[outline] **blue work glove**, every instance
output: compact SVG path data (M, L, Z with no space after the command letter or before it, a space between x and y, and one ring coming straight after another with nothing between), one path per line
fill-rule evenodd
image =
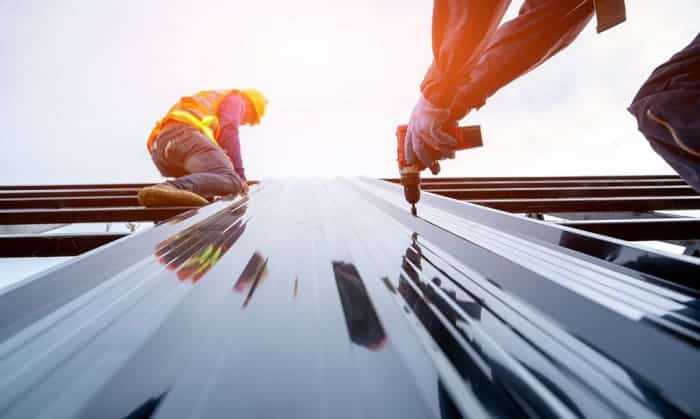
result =
M421 96L413 110L409 122L404 147L404 151L407 164L412 166L418 163L428 168L435 174L440 170L437 161L449 158L454 158L457 145L457 140L445 131L443 127L456 123L449 120L449 109L435 107Z

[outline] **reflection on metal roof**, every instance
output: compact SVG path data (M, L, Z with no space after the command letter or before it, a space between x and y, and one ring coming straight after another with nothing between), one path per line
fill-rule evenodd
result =
M262 182L247 199L222 200L185 213L81 255L0 295L0 418L212 418L216 417L385 418L540 418L677 417L700 416L700 403L694 383L700 382L700 319L697 281L700 265L694 258L658 254L623 241L427 194L420 203L419 218L410 216L398 185L372 180Z

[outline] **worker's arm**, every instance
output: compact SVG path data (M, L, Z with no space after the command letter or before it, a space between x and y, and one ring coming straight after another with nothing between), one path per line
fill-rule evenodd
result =
M456 125L456 121L450 109L459 87L468 81L470 64L480 53L489 37L493 33L508 7L510 0L493 0L488 2L468 0L434 0L432 36L434 60L424 79L421 88L422 95L412 112L409 122L404 146L407 164L414 165L418 160L426 167L431 167L436 160L453 157L457 142L445 129Z
M432 24L432 38L433 62L427 73L421 86L421 90L425 99L436 107L445 109L450 108L458 89L463 85L468 82L470 66L483 50L494 32L510 4L510 0L495 0L485 1L463 0L435 0L434 4Z
M489 2L470 0L435 0L433 16L433 46L434 60L421 85L422 96L415 108L409 122L405 145L412 148L404 152L410 159L412 151L427 168L434 162L436 153L439 159L446 157L445 151L450 149L444 127L454 125L471 110L482 106L488 98L505 85L538 66L571 43L586 25L593 15L594 9L593 0L526 0L515 19L498 26L510 2L503 0L494 0Z
M518 16L496 28L506 9L508 2L499 1L487 2L436 0L433 24L434 62L422 85L422 93L430 102L450 107L450 119L461 120L470 110L481 107L489 97L512 81L537 67L573 42L594 15L594 0L526 0L520 10ZM622 5L624 15L624 2L616 1L617 6ZM599 4L610 3L599 0Z
M219 143L226 153L231 161L237 174L242 180L246 180L244 167L242 160L238 129L240 125L245 107L243 99L239 96L235 94L231 94L224 99L219 108L218 115L220 126Z

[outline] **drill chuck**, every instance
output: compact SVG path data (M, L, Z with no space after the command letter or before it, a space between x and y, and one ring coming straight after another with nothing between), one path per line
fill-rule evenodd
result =
M403 186L404 190L404 195L406 200L409 204L414 205L420 200L420 172L416 171L408 172L401 173L401 182Z

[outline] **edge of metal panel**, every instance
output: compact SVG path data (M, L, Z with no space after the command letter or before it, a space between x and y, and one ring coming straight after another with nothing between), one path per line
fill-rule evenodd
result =
M573 253L585 259L593 259L606 262L617 267L627 274L637 272L637 277L642 280L662 281L672 287L680 287L688 292L696 294L700 293L700 284L699 280L700 262L697 258L655 251L615 238L529 218L519 216L503 211L445 197L425 191L418 206L418 212L420 216L420 206L426 203L458 216L513 234ZM360 181L397 195L402 195L401 186L394 183L363 177Z

